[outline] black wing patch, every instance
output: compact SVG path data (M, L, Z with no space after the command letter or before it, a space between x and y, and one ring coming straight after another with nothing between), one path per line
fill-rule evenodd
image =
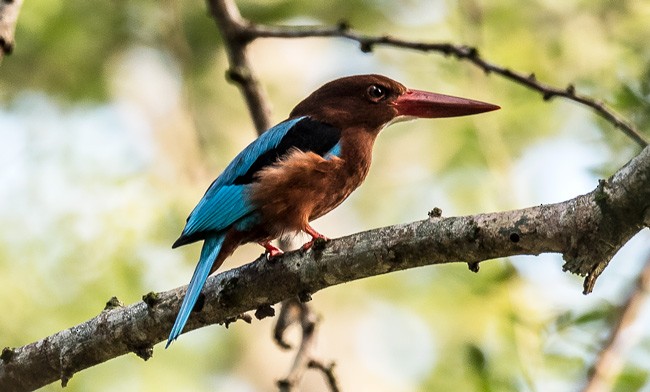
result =
M328 152L340 141L341 135L341 130L328 124L307 117L295 124L284 136L276 147L260 155L250 167L246 173L236 178L233 182L234 185L243 185L252 183L254 179L255 174L265 167L272 165L279 161L290 149L294 148L304 152L313 152L319 155L323 156Z

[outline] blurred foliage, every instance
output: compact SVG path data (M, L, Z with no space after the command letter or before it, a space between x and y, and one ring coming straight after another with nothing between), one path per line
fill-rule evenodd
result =
M633 82L629 84L623 84L617 96L617 102L630 118L643 129L650 127L650 62L646 71L641 80Z
M648 373L646 369L631 368L633 369L625 369L621 374L614 386L613 391L619 392L630 391L638 391L643 389L647 385L648 381Z
M239 91L223 79L227 64L220 35L203 1L131 1L37 0L24 3L17 30L15 51L0 65L0 220L0 285L2 346L20 346L94 317L112 295L131 304L147 292L167 290L188 282L199 250L196 245L173 251L168 248L182 228L186 216L214 177L255 134ZM445 56L377 47L372 54L360 53L356 44L340 39L258 40L252 46L253 59L272 100L274 121L283 119L296 102L326 80L353 73L382 72L410 86L494 102L504 107L500 112L476 117L398 124L383 133L376 144L373 168L366 183L342 206L315 224L333 237L365 229L425 218L430 208L441 207L445 216L508 209L558 201L588 191L640 150L621 133L580 106L557 99L545 103L538 94ZM407 391L455 390L504 391L578 390L614 322L619 304L647 251L647 230L611 265L590 297L582 297L580 279L561 275L558 257L489 261L474 275L462 264L423 268L351 283L315 294L312 304L323 317L319 337L322 358L335 360L342 390ZM359 31L429 42L448 41L476 46L487 60L533 74L540 80L560 87L573 83L579 91L607 101L650 138L650 48L647 37L650 6L647 1L536 0L525 4L513 0L403 1L336 0L324 2L290 0L238 1L242 14L254 22L273 24L334 24L345 21ZM168 350L157 349L147 363L130 354L75 375L65 390L218 390L241 391L270 390L291 364L292 354L279 351L271 341L271 320L207 328L185 335ZM648 386L650 341L646 330L626 360L614 390L637 390ZM256 246L246 246L228 261L226 268L251 260L261 252ZM324 391L320 375L308 372L302 390ZM43 390L60 390L56 383Z

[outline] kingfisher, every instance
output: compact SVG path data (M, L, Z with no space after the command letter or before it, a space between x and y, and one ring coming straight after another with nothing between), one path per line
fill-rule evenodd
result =
M298 104L291 112L288 119L270 128L239 153L209 187L188 218L184 229L172 248L203 240L203 245L199 259L167 342L166 348L180 335L209 275L216 271L233 251L242 244L255 242L264 247L268 259L284 253L270 242L284 235L303 231L312 238L302 247L308 250L317 239L329 240L309 224L338 206L363 182L370 168L373 144L380 131L393 122L417 118L436 118L462 116L497 110L499 106L479 101L407 88L402 84L382 75L371 74L345 77L326 83Z

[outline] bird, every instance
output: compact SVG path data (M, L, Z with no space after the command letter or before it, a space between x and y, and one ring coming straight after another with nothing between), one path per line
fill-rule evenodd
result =
M203 244L199 259L167 341L166 348L180 335L195 305L208 276L217 270L236 248L246 243L257 243L264 247L267 258L274 258L284 253L270 242L288 233L304 232L312 238L301 248L308 250L317 239L329 240L311 226L310 222L324 215L342 203L364 180L370 168L373 144L380 131L391 123L417 118L436 118L462 116L497 110L499 106L479 101L407 88L400 83L382 75L368 74L344 77L326 83L295 106L287 119L267 130L239 153L212 183L191 213L179 238L173 243L172 248L203 240Z

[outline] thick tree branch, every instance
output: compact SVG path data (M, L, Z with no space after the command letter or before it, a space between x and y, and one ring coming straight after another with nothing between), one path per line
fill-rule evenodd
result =
M0 62L5 54L11 54L14 47L14 35L19 13L23 0L0 0Z
M613 255L636 233L650 225L650 146L636 157L593 191L564 202L512 211L461 217L435 218L367 231L316 245L308 252L294 251L271 261L261 258L251 263L209 278L204 289L204 306L192 315L185 330L189 331L212 324L227 322L245 312L280 302L284 299L313 293L331 286L368 277L421 266L457 262L474 264L485 260L516 255L537 255L544 252L562 253L566 261L565 269L587 276L584 292L589 292ZM186 287L147 296L143 302L104 311L96 317L84 323L22 347L3 350L0 366L0 391L19 391L35 389L60 379L65 382L76 372L118 356L133 352L146 359L152 354L153 345L164 340L174 320Z

